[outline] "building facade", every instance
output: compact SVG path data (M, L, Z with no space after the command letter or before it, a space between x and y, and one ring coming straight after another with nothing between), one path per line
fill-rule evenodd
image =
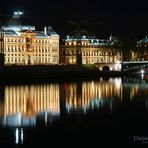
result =
M74 31L66 36L64 40L65 45L62 45L60 48L60 61L61 63L70 64L88 64L107 63L114 63L122 61L122 57L121 52L118 48L115 48L116 46L119 47L120 45L118 39L112 36L112 35L108 38L110 39L98 39L92 34L86 31L82 31L80 32Z
M131 60L134 61L148 61L148 39L146 35L145 38L144 38L137 42L135 50L132 51L132 56Z
M13 16L10 20L6 26L4 26L4 64L7 65L13 64L16 65L29 65L50 64L58 64L59 62L59 35L53 30L51 26L46 27L45 26L43 31L36 31L35 26L30 25L26 22L25 21L24 16L23 18L24 13L19 11L13 12Z

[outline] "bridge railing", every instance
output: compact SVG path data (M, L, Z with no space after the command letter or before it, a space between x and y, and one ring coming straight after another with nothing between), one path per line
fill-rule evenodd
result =
M148 61L123 61L122 64L139 64L148 63Z

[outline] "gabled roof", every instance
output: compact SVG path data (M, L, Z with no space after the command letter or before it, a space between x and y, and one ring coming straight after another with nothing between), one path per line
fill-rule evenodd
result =
M46 36L45 33L42 31L35 31L36 35L34 36L37 38L48 38L47 34Z
M35 31L31 30L23 30L19 32L23 33L35 33Z
M82 31L84 30L80 31L74 31L66 35L65 40L64 38L65 41L70 40L82 40L95 39L96 38L95 35L94 35L91 33L87 31Z
M147 36L141 40L136 43L140 44L147 44L148 43L148 39Z
M47 35L52 36L59 36L53 29L51 26L48 26L47 33Z
M5 30L4 33L5 36L18 36L18 35L15 31L11 30Z

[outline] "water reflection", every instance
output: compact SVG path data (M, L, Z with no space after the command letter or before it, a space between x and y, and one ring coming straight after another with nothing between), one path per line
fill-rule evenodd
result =
M60 120L63 116L68 115L73 113L78 114L82 114L86 116L88 112L96 111L100 112L102 108L107 110L111 112L111 113L115 113L114 109L118 108L126 102L133 102L138 104L142 104L142 108L147 109L147 100L148 86L147 79L143 78L122 78L110 78L106 79L100 78L98 80L69 82L53 83L42 84L26 85L7 85L3 87L1 85L0 94L0 124L3 128L8 127L13 130L16 145L24 142L24 128L40 126L45 127L51 126L55 121Z
M23 128L16 128L15 131L15 143L17 144L21 143L22 144L24 140L24 133Z
M112 104L115 98L122 100L122 85L121 78L116 78L114 79L110 78L109 80L105 81L103 79L97 80L99 81L83 82L79 84L74 83L66 84L65 82L65 90L66 108L68 112L69 112L73 110L83 110L83 111L85 114L87 110L94 109L98 109L105 104L109 104L108 105L111 111L112 109Z
M4 93L4 101L2 105L2 112L4 112L0 115L3 116L2 124L5 126L32 126L36 125L37 118L44 118L45 124L47 124L49 118L56 116L59 116L60 112L59 95L59 85L57 84L52 84L46 85L48 84L42 84L44 85L19 86L13 85L15 86L5 86Z

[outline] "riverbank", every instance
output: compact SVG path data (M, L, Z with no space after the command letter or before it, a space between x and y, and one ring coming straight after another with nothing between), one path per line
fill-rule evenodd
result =
M31 65L29 66L6 66L0 69L0 80L26 80L45 79L65 79L84 78L88 78L103 77L120 77L124 76L135 75L135 73L115 71L101 71L97 68L95 66L85 65L77 66L79 65Z
M48 78L52 79L61 78L71 78L88 77L96 77L101 72L96 67L92 66L88 66L66 65L32 65L28 66L6 66L0 69L0 79L6 80L9 79L11 80L16 79L33 79Z

